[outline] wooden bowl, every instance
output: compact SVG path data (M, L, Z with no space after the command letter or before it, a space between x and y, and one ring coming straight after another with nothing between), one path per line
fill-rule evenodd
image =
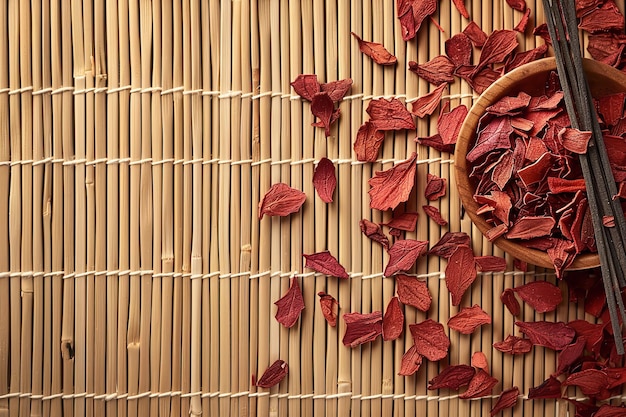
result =
M492 227L483 216L476 214L479 206L473 198L477 186L469 177L470 170L465 157L475 142L478 123L486 108L505 96L517 95L522 90L531 95L543 95L545 83L550 72L556 71L556 62L554 58L546 58L522 66L506 74L493 83L477 100L470 110L461 128L457 142L454 156L455 162L456 184L465 210L479 230L484 234ZM593 60L585 59L583 65L590 87L593 96L597 97L619 92L626 92L626 74L609 66ZM507 239L503 236L494 241L497 246L514 257L528 263L547 268L553 268L553 264L546 252L525 247L515 242ZM572 270L592 268L600 265L598 254L585 253L577 256L572 265L568 269Z

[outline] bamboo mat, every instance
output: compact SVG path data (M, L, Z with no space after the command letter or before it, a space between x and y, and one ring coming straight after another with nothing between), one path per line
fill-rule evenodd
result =
M346 326L341 316L336 329L327 326L316 295L323 290L339 300L339 313L382 311L395 292L394 281L381 276L388 254L361 234L358 220L387 221L391 214L369 209L368 181L375 171L388 168L418 151L417 189L406 204L406 210L421 211L427 172L449 179L449 194L436 204L450 224L442 229L422 214L416 231L406 237L435 242L448 230L469 232L475 253L501 255L462 214L454 183L452 156L416 144L414 131L387 135L377 163L358 163L351 147L371 98L395 96L409 103L434 88L407 70L408 61L424 62L444 52L444 42L467 25L450 1L442 0L434 17L444 32L427 19L414 42L403 42L393 0L232 1L124 0L104 2L0 0L0 63L0 110L0 416L181 416L188 415L391 416L488 415L497 393L517 385L524 396L556 368L556 352L538 347L525 356L502 355L491 346L515 331L512 318L498 299L503 289L540 279L556 282L553 272L531 267L527 274L513 269L511 258L506 273L481 274L463 305L479 304L494 320L470 336L452 332L450 356L440 363L427 363L412 377L398 376L401 356L412 344L407 325L428 318L444 323L459 310L450 303L443 274L446 262L435 257L420 258L413 274L426 279L434 301L428 315L407 307L405 335L393 343L379 340L350 350L341 343ZM315 74L323 82L352 77L354 86L340 105L341 115L328 138L313 123L310 106L294 94L289 83L302 73ZM456 392L426 390L427 382L448 364L469 364L473 352L483 351L498 382L493 397L469 401L459 400ZM277 181L306 192L304 208L289 217L257 217L259 199ZM521 16L502 0L465 2L472 19L488 33L499 28L514 28ZM294 276L300 281L306 307L295 327L287 330L275 320L275 305ZM312 183L313 169L321 157L331 158L339 175L335 202L327 205L316 196ZM349 271L350 279L340 280L305 270L302 255L329 249ZM362 55L350 33L382 43L399 58L396 66L382 68ZM504 416L567 416L567 402L523 401ZM252 382L277 358L289 363L289 376L270 390L253 386ZM524 306L523 321L586 318L581 306L562 304L556 312L540 315ZM452 105L471 105L476 96L465 82L456 81L445 95ZM436 132L436 116L418 121L417 134L423 137ZM544 21L540 5L530 2L532 27ZM544 42L528 32L520 46L526 50Z

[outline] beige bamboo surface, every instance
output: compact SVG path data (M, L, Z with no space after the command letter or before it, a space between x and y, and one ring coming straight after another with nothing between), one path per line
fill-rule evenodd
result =
M421 212L426 175L432 173L448 179L448 195L436 204L450 223L441 228L421 213L417 230L406 237L435 243L447 230L470 233L475 254L505 255L487 241L463 214L455 187L452 156L414 143L415 132L388 133L376 163L357 162L352 145L371 98L396 97L408 104L434 88L406 69L411 59L422 63L445 52L444 42L468 24L449 0L442 0L433 19L443 27L443 33L427 18L415 41L403 42L393 0L283 0L199 1L183 0L55 1L0 0L0 120L0 416L183 416L187 415L296 416L391 416L488 415L498 392L518 385L523 398L506 416L568 415L574 411L565 401L523 401L530 387L540 384L556 367L556 353L540 347L520 357L505 356L491 347L517 329L498 297L503 289L539 279L557 283L552 271L531 267L527 273L514 270L511 257L505 273L480 274L462 305L479 304L494 320L470 336L447 330L452 343L449 357L439 363L424 363L416 376L398 376L401 357L412 344L408 325L429 317L444 324L460 309L451 305L444 279L445 259L421 257L412 273L427 282L434 302L428 314L406 307L405 334L395 342L376 341L351 350L341 343L346 325L340 317L336 329L326 325L316 294L323 290L339 300L339 313L382 311L395 293L394 281L381 275L389 256L359 232L359 220L388 221L392 214L369 210L368 181L376 170L387 169L418 151L417 184L404 210ZM352 77L354 85L340 106L341 116L328 138L314 126L309 104L294 94L289 83L302 73L316 74L321 82ZM427 382L448 364L469 364L473 352L484 352L498 381L492 397L469 401L459 400L457 392L426 390ZM257 219L257 206L269 186L281 181L307 193L303 209L289 217ZM465 0L472 19L486 31L514 27L522 16L503 1ZM288 289L291 277L299 280L306 306L297 324L288 330L276 322L274 302ZM312 187L313 170L323 156L334 161L339 182L332 204L323 204ZM330 250L349 271L351 279L341 280L305 270L302 254ZM361 54L350 32L383 44L399 58L396 67L380 67ZM287 361L290 373L280 385L267 389L251 385L277 358ZM470 107L476 96L468 85L457 79L446 91L444 100ZM564 304L544 319L561 321L587 317L580 306ZM436 129L436 115L417 121L417 136L430 136ZM540 3L529 1L532 27L544 21ZM543 42L527 31L519 47L527 50ZM545 318L525 305L522 316L527 322Z

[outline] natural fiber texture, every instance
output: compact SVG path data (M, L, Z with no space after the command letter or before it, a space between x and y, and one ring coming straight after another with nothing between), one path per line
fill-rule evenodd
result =
M426 19L415 41L403 42L394 1L210 1L124 0L103 2L0 0L0 89L0 416L182 416L189 415L389 416L488 415L495 399L460 400L454 391L427 391L427 382L447 364L469 364L473 352L483 351L498 382L495 393L518 385L523 396L556 369L556 352L538 347L525 356L503 355L491 346L517 330L499 299L502 290L538 279L556 282L553 272L531 267L528 273L515 271L509 258L507 272L481 274L463 305L479 304L494 320L470 336L447 330L452 342L449 358L439 363L425 363L415 377L398 376L401 357L412 344L407 325L428 318L444 323L460 309L451 305L443 274L446 262L436 257L420 258L412 274L425 279L434 299L429 314L406 307L406 335L394 342L377 341L352 350L341 343L346 324L340 316L336 329L326 325L316 294L322 290L338 298L340 313L382 311L395 293L394 280L381 276L388 254L359 231L359 220L388 221L391 215L369 209L368 179L418 151L417 186L405 208L421 211L427 172L448 179L448 196L434 203L451 223L442 229L423 214L410 238L435 242L448 230L469 232L475 253L501 255L463 215L454 185L452 156L414 143L414 132L387 134L377 163L358 163L351 147L359 127L369 116L364 112L372 97L397 97L408 104L434 88L407 70L408 61L424 62L444 52L444 42L467 25L450 1L442 0L434 19L445 32ZM353 78L352 90L340 105L341 116L328 137L314 126L309 104L296 95L289 84L301 73L316 74L321 82ZM288 217L257 218L257 206L264 193L278 181L307 193L303 209ZM521 16L503 1L465 0L471 18L486 31L514 27ZM300 280L306 307L295 327L287 330L275 320L275 303L287 290L291 276ZM323 156L334 162L339 180L333 204L323 204L312 188L313 169ZM305 270L302 255L329 249L348 270L351 279L341 280ZM362 54L350 32L383 44L399 58L397 66L381 67ZM506 415L566 415L574 409L563 401L524 401ZM278 358L289 363L289 376L278 386L267 390L251 384ZM563 303L556 312L539 315L525 305L521 319L565 321L586 317L581 307ZM456 81L445 95L452 105L471 105L476 96L465 82ZM436 117L417 120L417 136L428 136L436 131ZM540 5L530 2L532 27L544 21ZM526 50L542 42L527 32L520 46Z

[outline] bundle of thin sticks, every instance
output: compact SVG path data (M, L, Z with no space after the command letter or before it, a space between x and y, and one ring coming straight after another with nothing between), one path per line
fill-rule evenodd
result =
M585 76L579 42L575 2L566 0L543 0L547 23L555 54L558 73L568 114L573 128L593 132L589 143L587 153L580 155L580 161L586 184L589 205L592 217L597 248L600 259L604 288L618 354L624 354L624 348L620 322L626 322L626 314L620 290L626 285L625 275L626 271L626 223L620 202L616 197L617 191L589 87ZM615 227L608 227L603 224L603 218L611 218L615 220Z

